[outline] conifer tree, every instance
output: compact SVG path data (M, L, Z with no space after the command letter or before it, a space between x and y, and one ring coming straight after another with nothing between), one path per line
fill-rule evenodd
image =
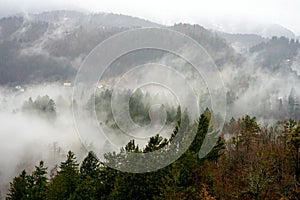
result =
M27 174L25 170L23 170L21 174L13 179L13 180L10 184L9 192L7 195L6 199L9 200L23 200L28 199L28 187Z

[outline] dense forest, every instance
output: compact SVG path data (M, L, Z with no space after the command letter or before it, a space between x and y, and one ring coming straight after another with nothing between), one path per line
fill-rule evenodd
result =
M212 150L206 157L199 159L198 152L208 131L211 113L207 109L197 121L189 125L188 131L196 131L196 136L189 148L178 160L166 167L153 172L143 173L131 173L119 171L107 166L109 162L126 164L127 157L122 156L122 152L145 153L162 149L167 152L173 137L178 133L178 128L184 124L188 124L188 116L184 116L183 120L179 120L169 140L158 135L151 137L147 145L141 149L136 145L134 139L118 152L105 154L105 160L100 162L95 152L89 152L82 162L78 163L73 152L69 151L66 156L66 160L48 170L43 161L37 165L32 173L28 173L24 170L12 180L6 199L120 199L299 199L300 191L300 126L292 119L280 122L270 127L259 125L254 117L246 116L237 120L233 119L226 123L217 143ZM137 166L140 161L136 160ZM229 136L230 139L223 139Z
M130 16L104 13L86 13L74 11L51 11L38 14L20 15L0 18L0 122L1 157L0 168L0 197L9 200L56 200L95 199L130 200L163 199L206 200L223 199L250 200L281 199L300 200L300 91L297 90L300 83L300 38L285 35L266 38L262 35L225 33L207 29L197 24L178 23L171 26L166 26ZM205 74L197 75L188 62L178 59L176 55L163 50L143 49L127 53L114 60L92 87L81 92L78 98L74 98L74 87L76 90L76 73L96 45L121 32L146 27L154 27L177 31L191 38L207 51L222 76L225 86L210 92L202 79ZM171 74L157 74L162 79L171 80L179 93L168 93L163 89L142 87L137 89L129 88L125 85L115 85L121 76L136 67L148 63L154 63L175 67L187 82L192 83L199 110L195 118L176 99L186 87L173 80ZM219 94L221 90L226 92L226 112L225 123L222 130L218 130L216 123L224 123L220 113L214 113L211 102L211 94ZM201 156L201 149L209 136L217 140L213 147L205 156ZM124 127L130 129L132 124L146 129L136 131L133 135L121 134ZM166 166L153 170L153 162L172 160L172 156L178 158ZM151 71L146 70L135 74L133 81L146 80ZM100 126L107 132L92 139L87 136ZM165 129L158 133L151 129L153 124L159 127L162 123ZM74 124L79 121L83 122L81 136ZM114 104L114 109L121 112L113 112L113 97L121 100ZM157 110L152 109L153 104L158 105ZM183 148L184 144L189 144L187 149ZM138 172L141 167L145 173ZM190 103L189 95L185 100Z

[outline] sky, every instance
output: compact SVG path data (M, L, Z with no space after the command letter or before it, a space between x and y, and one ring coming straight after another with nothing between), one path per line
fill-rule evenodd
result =
M150 0L84 0L33 0L0 0L0 16L10 15L16 13L33 13L52 10L63 9L70 9L97 12L108 12L124 14L144 18L161 24L170 25L181 22L194 23L200 23L204 21L216 22L225 21L231 23L240 23L246 21L274 24L279 24L289 29L300 36L300 0L204 0Z

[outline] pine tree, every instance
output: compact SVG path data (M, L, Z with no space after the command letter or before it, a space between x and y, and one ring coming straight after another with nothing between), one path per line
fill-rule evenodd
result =
M40 161L39 166L37 166L35 167L35 171L33 172L31 177L32 181L32 186L31 186L29 191L29 195L31 199L39 199L41 200L46 199L47 189L47 176L46 178L47 172L46 173L47 168L45 167L44 166L44 162L42 161Z
M92 178L98 177L97 176L97 170L100 164L99 160L96 155L93 151L90 151L85 159L84 159L80 168L80 173L83 178L86 178L88 176Z
M59 170L57 174L51 181L49 187L48 198L53 199L68 199L72 194L75 190L79 181L79 177L78 166L76 159L76 158L73 152L69 151L67 155L67 159L65 162L61 162L60 166L60 172Z
M151 152L158 150L164 147L168 144L168 140L167 139L162 137L157 134L156 136L151 137L149 141L144 150L144 153Z
M25 170L23 170L21 174L13 179L13 180L10 184L10 188L6 198L8 200L23 200L28 199L28 187L27 174Z
M288 115L293 118L295 114L296 103L295 100L295 92L294 88L292 88L288 97L288 113L289 111Z

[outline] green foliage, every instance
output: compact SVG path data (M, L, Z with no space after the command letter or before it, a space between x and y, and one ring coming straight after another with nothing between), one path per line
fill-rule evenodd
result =
M9 200L22 200L29 199L27 200L42 199L40 200L46 199L47 191L47 176L46 178L47 171L46 173L47 168L44 167L44 164L42 160L39 165L35 167L35 171L32 172L32 175L27 175L27 174L24 169L21 174L19 176L15 177L12 183L10 183L10 187L9 192L6 199Z
M149 93L145 93L140 90L132 91L127 90L123 91L117 91L116 94L119 99L125 99L119 102L126 102L129 98L129 113L131 118L133 122L141 126L149 125L150 121L149 109L150 109L149 103L153 100L150 96ZM100 89L95 95L91 96L86 106L87 110L93 113L95 108L97 117L101 123L104 123L113 129L119 129L118 125L116 124L113 116L111 107L112 95L112 91L108 89ZM166 124L170 124L175 123L180 119L181 115L181 109L182 108L178 107L176 112L176 110L173 106L169 105L162 105L161 111L166 110ZM121 104L116 105L118 110L125 110L126 105L123 103L119 103Z
M83 161L80 168L80 173L83 178L87 177L88 176L92 178L98 177L97 176L97 170L100 164L99 160L94 152L90 151L87 156Z
M162 137L157 134L156 136L150 138L150 139L143 152L145 153L154 151L158 150L162 148L168 144L168 140L167 139Z
M149 107L146 103L146 105L142 102L146 102L144 100L144 95L140 89L138 89L138 90L134 92L130 99L129 103L129 107L130 115L134 122L139 124L141 125L150 123L150 118L148 113L149 109Z
M78 165L76 159L76 158L73 152L69 151L67 155L67 159L65 162L61 162L60 166L60 171L58 171L57 175L52 179L49 185L49 189L48 196L51 199L68 199L76 189L79 180L79 176Z
M7 195L6 199L9 200L23 200L27 199L28 191L28 184L27 175L24 169L20 175L14 178L12 183L10 183L10 187L9 192Z
M97 186L102 184L96 179L88 176L80 181L77 186L75 190L70 196L69 200L84 200L88 199L92 200L101 199L99 195L98 197L99 188L100 190L102 189Z
M200 117L199 122L193 125L197 129L192 129L186 110L181 116L181 111L178 107L176 117L178 120L177 124L169 140L158 135L151 137L147 145L142 150L137 146L134 140L130 141L119 153L109 153L105 155L106 161L101 163L94 152L89 152L82 162L79 169L74 153L69 151L67 155L66 161L60 163L58 171L52 175L50 181L47 181L46 174L46 169L42 161L31 176L26 175L25 171L19 176L15 178L11 184L10 190L7 199L47 199L111 199L164 199L171 196L175 198L189 199L199 196L201 191L195 185L194 179L199 176L198 173L202 169L203 161L200 162L198 155L198 150L202 143L208 130L209 120L209 112ZM174 139L185 125L185 131L197 131L195 140L186 153L176 161L170 165L164 168L154 172L136 174L123 172L107 167L108 162L114 163L120 165L131 161L129 156L124 158L124 152L131 153L145 153L162 150L162 157L164 151L168 151L172 142L176 147L176 143L185 138L186 132L181 133L182 135L176 142ZM213 155L203 160L216 160L219 155L219 151L224 144L219 142L212 152ZM213 180L207 181L207 178L199 178L200 182L208 182L212 184ZM110 94L106 92L103 97L110 98ZM133 160L137 165L141 161ZM150 159L158 159L154 157Z
M30 188L29 193L30 199L42 199L40 200L46 199L47 189L47 176L46 178L47 172L46 173L47 168L45 166L44 168L44 163L42 160L39 165L39 166L34 167L36 168L31 177L32 182L30 184Z
M140 152L139 147L135 145L135 141L133 140L131 140L125 147L126 152L132 152L136 153Z
M299 180L299 171L300 125L295 126L295 122L291 120L287 121L283 133L286 137L282 143L282 138L271 137L271 129L263 130L254 117L246 116L237 120L232 120L224 127L225 134L229 131L236 136L234 144L231 140L226 141L220 135L213 131L213 127L210 123L212 113L207 109L195 123L190 124L189 119L185 110L179 120L169 140L157 135L151 137L144 148L139 148L132 139L119 153L113 152L105 154L105 162L101 163L94 152L89 152L82 162L80 167L73 152L69 151L65 161L61 162L56 173L52 173L51 179L47 180L46 168L42 160L30 176L24 171L12 180L6 200L19 199L29 200L42 199L67 199L72 200L95 199L127 199L212 199L231 199L235 197L239 199L296 199L299 194L298 188ZM138 166L141 161L137 158L132 161L130 153L146 153L160 150L162 155L155 155L152 159L166 158L163 153L169 151L173 144L177 147L180 141L188 141L192 139L192 143L184 154L177 160L168 166L159 170L146 173L133 173L123 172L109 167L106 165L124 165L128 162L134 162ZM203 158L199 160L198 153L208 133L214 134L218 139L211 151ZM187 126L182 136L178 138L182 126ZM188 138L191 133L196 133L194 138Z
M48 119L52 120L53 119L56 117L56 108L55 103L53 99L50 99L48 95L46 95L42 97L38 96L34 102L31 97L28 99L29 100L24 102L22 109L25 112L31 113L35 113L45 117Z

